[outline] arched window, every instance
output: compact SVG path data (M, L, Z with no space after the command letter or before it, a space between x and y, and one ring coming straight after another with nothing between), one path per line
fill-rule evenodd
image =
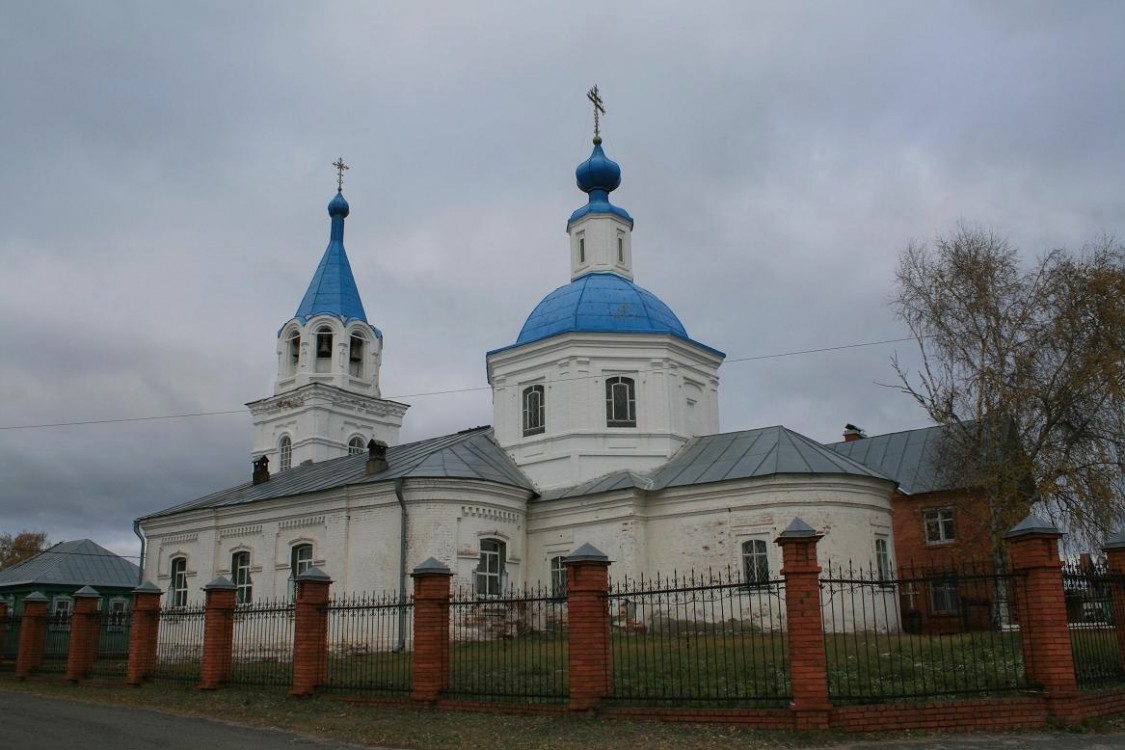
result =
M365 340L359 336L354 335L350 337L349 356L349 372L351 376L359 378L363 376L363 370L364 348Z
M232 580L235 586L237 604L246 604L252 602L252 586L250 564L250 554L247 550L233 553L231 560L231 568Z
M171 579L168 594L170 607L184 607L187 603L187 582L186 557L175 557L170 560L170 575Z
M742 551L744 578L745 583L749 585L761 585L769 583L770 577L766 541L758 539L743 541Z
M348 447L348 455L355 455L365 453L365 444L363 438L359 436L354 436L349 440Z
M551 557L550 563L551 571L551 586L553 596L559 597L567 595L567 573L566 568L563 563L564 556Z
M636 427L636 404L634 379L622 376L606 378L606 410L608 427Z
M545 390L543 385L532 385L523 390L523 432L525 436L543 433L545 429Z
M296 596L296 577L307 570L312 567L313 553L313 545L308 543L301 543L293 546L291 550L291 558L289 586L291 596Z
M301 339L299 331L293 331L287 339L287 373L290 375L295 375L299 368Z
M319 373L331 372L333 344L333 334L331 328L326 325L318 329L316 336L316 364L315 371Z
M479 596L498 596L502 593L505 574L506 552L506 546L503 541L496 539L481 539L480 544L480 558L475 574L475 593Z
M285 435L280 438L278 446L279 460L279 471L284 471L291 468L292 460L292 443L289 435Z

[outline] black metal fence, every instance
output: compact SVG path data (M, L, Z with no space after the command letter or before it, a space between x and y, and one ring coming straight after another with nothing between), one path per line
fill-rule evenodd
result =
M546 701L563 700L568 695L567 601L543 586L520 592L512 591L500 596L477 596L470 590L458 592L450 603L451 635L450 694L476 699L495 700L520 699Z
M0 671L14 671L18 654L21 620L20 616L9 613L5 618L3 624L3 636L0 640Z
M295 608L291 599L273 601L265 600L239 606L235 609L232 650L231 683L235 685L288 686L292 684L292 657Z
M996 694L1027 689L1017 615L1024 605L1019 577L995 572L990 566L966 566L955 570L905 569L895 579L870 568L829 567L821 579L821 596L824 624L830 699L838 703L875 702L890 699Z
M38 671L43 673L63 674L66 670L69 648L70 632L72 617L70 612L51 612L47 618L47 627L44 646L43 661Z
M327 608L328 628L328 689L346 692L378 692L395 695L408 694L412 687L413 618L414 609L412 600L401 601L396 593L341 597L331 601Z
M131 612L125 611L99 612L99 626L97 656L91 671L92 675L111 678L124 678L128 661L129 639Z
M1079 686L1092 686L1125 680L1125 671L1122 664L1122 654L1114 608L1114 593L1125 605L1125 577L1110 572L1103 564L1088 563L1065 565L1063 569L1063 584L1076 678Z
M204 606L199 605L162 609L159 616L157 653L156 663L152 674L153 678L196 682L200 680L204 637Z
M784 616L784 582L780 580L747 583L731 572L709 572L679 578L627 581L611 586L608 603L611 620L612 700L623 703L639 703L767 707L783 705L791 698Z

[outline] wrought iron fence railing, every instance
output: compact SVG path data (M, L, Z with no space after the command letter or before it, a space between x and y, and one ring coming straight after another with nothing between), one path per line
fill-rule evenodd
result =
M65 673L67 664L72 616L69 612L57 612L48 614L42 664L38 670L43 673Z
M470 590L458 591L450 602L451 652L449 694L487 700L519 699L549 701L566 699L568 692L567 598L553 594L547 587L537 587L522 591L510 591L500 596L477 596Z
M152 678L186 681L199 681L200 675L204 637L204 607L199 605L162 609L159 618L156 663L152 674Z
M691 573L685 577L627 580L612 586L607 597L611 621L612 700L620 703L674 705L755 706L770 707L783 705L791 698L784 616L785 581L773 580L748 583L732 572L703 574Z
M99 613L99 621L98 642L96 659L91 670L92 675L114 678L124 678L128 661L129 639L131 616L130 611L113 611Z
M1108 683L1125 681L1118 618L1125 610L1125 576L1112 573L1102 564L1070 564L1063 567L1063 585L1076 679L1080 686L1094 686Z
M0 640L0 671L14 671L18 655L21 622L23 618L14 614L8 614L5 618L3 624L3 636Z
M821 599L824 624L829 694L834 702L847 703L1005 693L1027 689L1017 615L1025 604L1020 577L995 571L990 565L966 565L956 569L903 568L895 579L870 568L848 567L829 566L821 578Z
M292 683L292 657L295 608L292 599L278 600L263 600L237 606L234 615L231 672L231 685L288 686Z
M346 596L332 600L327 607L328 643L327 688L347 692L376 692L390 694L407 694L412 688L413 617L414 609L412 600L400 600L397 593Z

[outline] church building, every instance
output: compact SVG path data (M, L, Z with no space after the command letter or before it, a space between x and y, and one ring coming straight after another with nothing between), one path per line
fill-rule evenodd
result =
M233 580L240 601L290 595L295 576L314 564L332 577L336 593L405 589L408 572L431 556L452 569L455 586L484 598L533 583L565 588L564 556L586 542L609 555L614 579L709 569L737 569L749 584L777 577L781 553L773 541L797 516L825 535L818 549L824 560L857 560L890 571L894 539L891 502L900 491L896 475L859 460L855 447L828 446L781 426L719 433L720 349L694 339L672 309L634 280L633 217L610 199L622 176L595 134L592 152L575 173L586 202L571 214L558 252L570 254L570 280L545 296L531 312L515 340L485 354L494 407L493 425L403 444L398 435L408 405L381 398L384 335L368 318L343 245L349 206L340 187L329 204L330 241L293 318L281 324L277 340L277 377L272 395L249 404L255 427L253 481L138 518L144 541L144 576L167 590L167 607L200 600L202 586L219 575Z

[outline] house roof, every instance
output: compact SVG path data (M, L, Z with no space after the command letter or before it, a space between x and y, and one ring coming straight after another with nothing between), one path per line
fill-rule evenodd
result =
M779 475L843 475L860 476L886 480L887 476L846 456L830 450L814 440L781 426L703 436L692 439L664 465L647 474L622 471L613 473L572 487L559 489L543 493L544 500L601 493L619 489L634 488L652 490Z
M60 585L77 587L87 585L96 588L134 588L140 579L140 567L88 539L81 539L57 544L31 558L0 570L0 587L7 588L30 586Z
M198 509L230 506L321 491L349 485L387 481L402 478L459 478L489 481L522 488L534 493L534 485L522 474L509 457L493 440L490 427L481 427L435 438L389 447L387 453L388 469L373 475L366 475L367 453L352 455L312 464L299 466L273 474L268 481L255 485L250 482L177 505L141 518L145 519L167 516Z
M951 489L949 482L941 476L938 467L940 463L939 456L944 438L944 428L939 426L892 433L850 441L825 444L828 448L874 469L898 482L902 493L915 494Z

